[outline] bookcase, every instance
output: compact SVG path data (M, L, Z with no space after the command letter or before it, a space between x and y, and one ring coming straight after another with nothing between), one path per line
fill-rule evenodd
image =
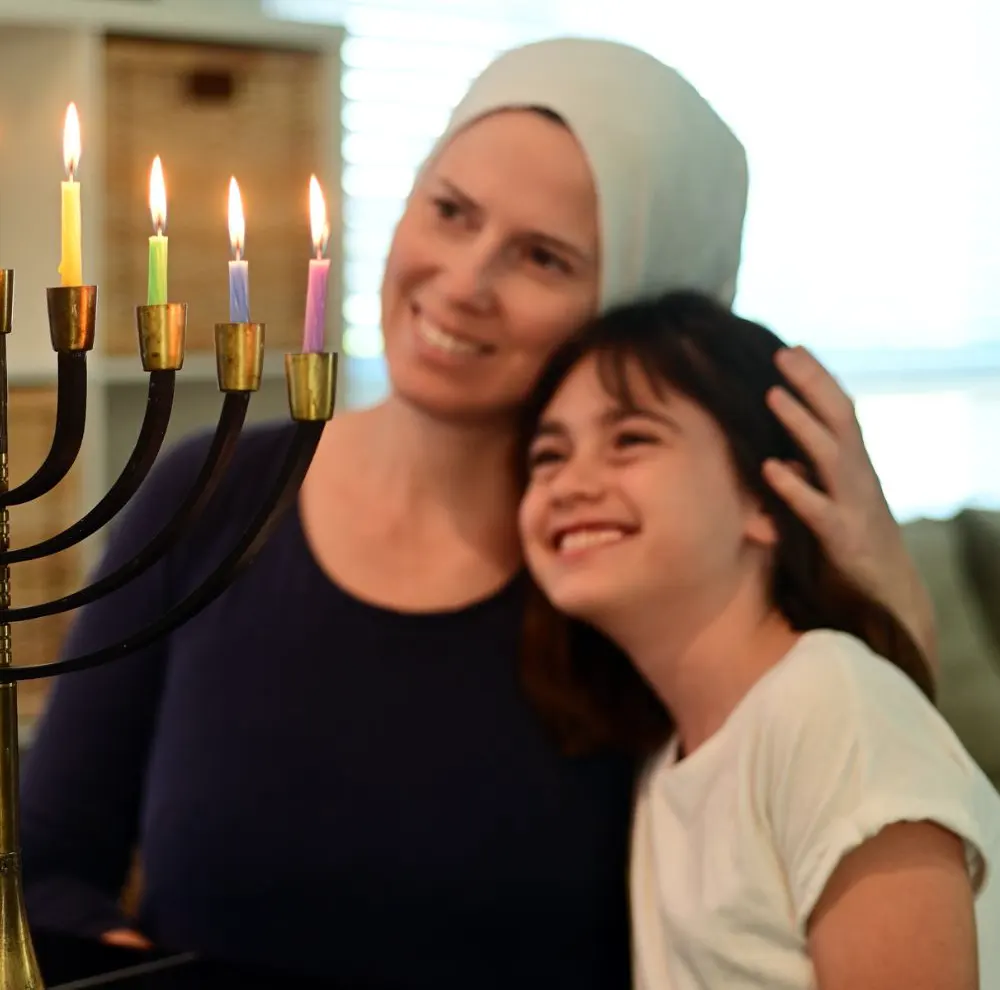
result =
M215 423L222 398L216 383L212 339L214 323L228 320L227 262L230 256L226 215L228 180L234 174L240 183L246 215L251 317L267 324L264 381L250 404L249 422L287 416L282 354L299 346L310 244L308 208L308 176L316 173L325 191L331 226L328 341L337 348L341 332L340 67L341 31L274 20L248 0L162 0L155 4L47 0L44 5L8 0L0 11L0 267L15 268L15 325L9 341L11 483L31 475L48 448L55 411L55 359L48 340L45 287L58 284L62 127L67 104L73 100L79 108L83 145L80 171L83 220L84 282L99 284L97 342L91 355L86 438L78 463L67 479L43 500L11 510L12 546L31 544L75 521L105 493L130 454L143 413L148 380L138 360L134 307L145 302L147 239L152 232L148 204L149 169L154 155L161 155L167 186L171 300L189 303L186 362L179 374L168 442ZM80 586L101 550L101 534L49 560L13 565L12 594L16 606L61 596ZM53 660L72 614L23 624L13 630L16 663ZM21 711L29 720L43 706L47 684L33 681L22 689Z

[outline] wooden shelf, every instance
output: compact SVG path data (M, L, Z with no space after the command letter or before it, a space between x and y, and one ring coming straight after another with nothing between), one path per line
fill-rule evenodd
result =
M228 313L227 263L229 255L226 209L230 176L237 176L247 216L247 257L250 263L250 299L254 318L267 322L273 344L294 346L304 319L307 264L311 252L308 207L309 176L315 172L329 191L332 181L320 159L322 58L309 52L113 37L105 43L106 141L106 187L117 192L105 199L106 283L104 290L105 346L109 353L130 355L135 351L134 302L145 294L147 257L142 248L151 232L147 201L150 166L155 155L161 156L167 180L170 294L189 303L188 350L212 350L214 325L196 314Z

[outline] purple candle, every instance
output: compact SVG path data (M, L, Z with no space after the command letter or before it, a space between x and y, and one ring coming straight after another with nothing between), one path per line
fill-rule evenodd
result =
M229 262L229 301L230 323L249 323L248 280L248 263L241 258L245 240L245 223L240 194L236 180L232 176L229 187L229 233L235 259Z
M229 318L232 323L250 323L248 295L248 264L245 260L241 260L237 251L237 259L229 262Z
M303 352L322 352L325 348L325 316L327 285L330 261L322 258L311 259L309 264L305 322L303 341Z
M312 176L310 180L310 214L312 238L316 254L309 264L307 293L302 352L321 352L325 350L326 324L325 316L327 288L330 261L323 257L329 238L329 227L323 194L316 177Z

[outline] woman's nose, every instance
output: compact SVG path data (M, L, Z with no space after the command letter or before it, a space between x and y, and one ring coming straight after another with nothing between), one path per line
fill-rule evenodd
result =
M438 278L439 288L444 299L456 307L472 309L479 311L489 308L493 303L497 269L495 254L487 243L472 245L467 243L454 249L443 260Z

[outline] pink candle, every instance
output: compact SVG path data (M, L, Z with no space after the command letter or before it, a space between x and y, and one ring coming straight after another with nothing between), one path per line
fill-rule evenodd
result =
M327 289L330 261L323 257L329 237L329 227L323 194L316 177L312 176L310 180L310 210L311 230L316 256L309 264L306 306L302 352L320 352L325 350L326 322L325 318Z
M325 317L327 286L330 263L329 259L317 258L309 261L308 280L303 345L303 352L322 352L325 348Z

